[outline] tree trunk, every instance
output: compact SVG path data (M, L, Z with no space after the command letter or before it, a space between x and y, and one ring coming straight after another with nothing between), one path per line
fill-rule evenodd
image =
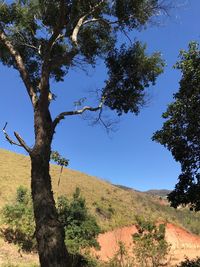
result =
M64 243L65 236L64 229L59 221L52 190L51 179L49 172L49 164L51 149L52 134L51 127L51 118L49 114L37 109L35 112L35 145L31 153L31 184L34 213L36 228L36 236L38 247L39 258L41 267L71 267L70 258Z

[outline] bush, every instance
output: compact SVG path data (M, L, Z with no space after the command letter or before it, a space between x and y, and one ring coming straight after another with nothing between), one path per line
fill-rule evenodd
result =
M178 265L176 266L179 267L200 267L200 257L195 258L197 259L189 260L188 258L184 259L186 260L182 262Z
M78 187L73 195L73 199L69 202L66 197L62 196L58 198L58 210L59 218L63 225L65 229L66 238L65 241L68 249L70 253L75 254L79 253L84 250L91 247L99 248L99 245L96 239L100 232L100 228L97 223L94 217L89 214L86 205L85 199L81 197L79 188Z
M36 250L37 247L35 238L34 237L35 226L34 219L32 203L30 195L27 189L21 186L17 189L16 200L14 204L9 204L5 205L2 211L2 220L6 225L6 227L1 228L1 232L6 240L15 244L19 245L20 249L26 250L27 251L31 251Z
M79 188L77 188L70 202L66 197L62 196L58 198L57 207L59 218L65 229L66 236L65 243L75 262L79 262L79 266L90 266L86 265L86 261L91 266L94 266L91 259L86 254L86 258L81 255L82 251L86 253L88 248L93 247L98 248L99 245L96 239L100 231L100 229L94 217L89 214L86 206L85 199L81 197ZM16 199L14 204L5 205L2 211L2 215L3 223L7 225L1 228L1 232L6 240L19 245L21 249L28 251L37 250L36 239L34 235L35 227L32 203L31 197L27 189L21 186L17 190Z

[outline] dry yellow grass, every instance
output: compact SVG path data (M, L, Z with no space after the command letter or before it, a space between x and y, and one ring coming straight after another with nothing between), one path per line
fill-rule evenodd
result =
M81 188L81 193L86 200L90 212L95 215L99 224L104 231L123 226L132 225L135 221L135 215L141 215L159 220L166 220L170 222L175 222L181 224L181 220L176 216L176 212L167 205L163 205L159 198L153 197L149 195L132 190L127 190L115 186L103 180L67 168L63 170L59 187L58 186L58 181L60 173L60 167L55 165L51 165L51 170L52 182L55 199L60 195L65 195L70 198L77 187ZM6 203L12 201L15 196L17 187L21 185L30 188L30 161L29 157L6 150L0 149L0 208Z
M51 172L53 189L55 198L59 195L64 195L71 197L77 186L81 189L81 193L85 198L89 209L96 217L103 230L107 230L124 225L129 225L133 223L135 215L144 210L143 206L148 205L149 201L153 202L150 196L142 197L142 194L137 192L124 190L113 185L107 182L80 172L69 169L64 169L62 173L59 188L58 186L58 182L60 171L60 167L55 165L51 165ZM30 188L30 161L29 157L11 152L6 150L0 149L0 207L15 197L16 189L18 186L23 185Z

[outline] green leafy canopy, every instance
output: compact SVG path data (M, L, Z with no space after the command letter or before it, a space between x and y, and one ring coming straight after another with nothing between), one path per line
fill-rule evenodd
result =
M129 46L123 45L117 50L117 45L118 33L133 30L139 30L143 27L145 27L152 16L156 16L161 8L162 1L156 0L118 0L112 1L100 0L57 0L53 1L45 0L18 0L14 1L0 1L0 32L4 34L15 50L21 56L33 87L37 94L41 94L40 81L45 66L48 70L49 78L58 82L63 80L70 67L75 67L89 64L95 66L97 60L100 58L104 60L108 70L108 77L102 90L102 96L104 100L104 104L114 110L120 115L129 111L138 114L140 108L144 102L144 89L155 83L157 77L163 70L163 63L158 52L149 57L146 52L146 47L138 41ZM19 65L16 61L15 55L11 53L2 37L0 40L0 61L5 65L9 67L13 67L19 70ZM23 79L27 78L23 75Z
M190 42L188 51L182 50L180 53L180 59L175 66L182 74L179 91L174 96L174 102L168 106L167 111L163 114L163 118L166 120L163 125L162 129L158 131L154 134L153 139L168 148L168 149L172 154L176 161L180 162L182 172L179 177L179 180L174 190L170 193L168 197L174 207L178 207L181 203L185 205L190 204L191 209L200 210L200 130L200 54L199 45L195 42Z

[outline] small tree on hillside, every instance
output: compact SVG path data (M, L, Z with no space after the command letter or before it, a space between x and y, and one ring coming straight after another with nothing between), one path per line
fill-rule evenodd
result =
M161 224L157 225L153 222L148 220L144 220L144 219L138 217L137 220L136 227L138 232L133 235L134 249L134 253L137 261L140 267L152 267L167 266L168 264L166 257L168 255L170 248L170 246L165 239L165 224Z
M162 115L165 120L162 129L158 131L154 134L153 139L166 147L172 154L176 161L180 162L181 166L181 173L179 176L179 180L174 189L168 196L172 206L176 208L181 204L185 205L189 204L192 209L199 211L200 209L200 54L199 45L194 42L189 44L189 51L182 50L180 53L180 59L175 66L182 74L179 91L174 96L174 102L170 104L166 112Z
M35 139L33 147L28 146L19 134L15 132L16 142L6 135L9 142L23 147L31 157L31 183L36 231L40 263L42 267L62 267L71 266L70 258L64 243L64 229L59 221L53 196L49 171L49 164L52 140L57 126L65 117L80 115L88 111L98 113L97 121L102 122L101 116L104 105L116 111L118 115L130 112L137 114L144 103L145 88L155 83L157 76L162 72L163 64L158 53L148 56L143 45L139 42L134 42L130 45L124 44L120 47L116 45L119 33L134 30L139 30L146 25L152 16L157 15L161 8L162 0L57 0L53 1L47 0L23 0L5 1L1 0L0 5L0 59L3 65L17 69L24 84L32 106L34 115L34 127ZM89 106L83 106L78 109L63 111L53 119L49 108L55 96L51 91L51 81L61 82L70 68L90 65L94 66L99 58L104 61L108 71L104 87L101 91L99 102L95 107Z

